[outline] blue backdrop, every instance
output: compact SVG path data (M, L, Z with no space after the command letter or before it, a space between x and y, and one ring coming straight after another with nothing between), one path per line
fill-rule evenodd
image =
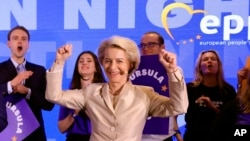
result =
M249 48L250 44L250 31L249 0L156 0L39 0L0 0L0 61L8 59L10 55L9 49L6 45L7 39L7 34L10 29L18 24L26 27L30 30L31 36L30 48L26 58L30 61L44 66L48 69L51 65L54 59L56 49L66 43L72 43L74 47L72 56L66 63L64 75L64 88L67 88L73 72L73 68L77 55L84 50L90 50L95 52L99 44L103 39L116 34L132 38L138 43L141 35L145 32L153 30L159 32L164 36L165 40L166 49L177 54L178 60L178 65L183 68L186 81L192 81L195 61L199 52L204 50L213 49L217 50L223 62L226 78L232 85L236 86L236 73L245 63L246 58L250 52ZM64 139L64 135L60 134L57 128L58 106L56 106L52 112L44 112L44 116L48 141L60 141ZM182 115L179 119L180 126L185 125Z

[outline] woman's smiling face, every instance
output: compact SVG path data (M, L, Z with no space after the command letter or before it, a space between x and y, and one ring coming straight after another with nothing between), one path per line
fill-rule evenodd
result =
M127 81L129 68L130 64L129 60L128 59L127 55L125 51L119 48L111 47L109 47L104 50L104 58L102 64L107 77L108 77L109 81L109 82L113 83L117 83L117 82L121 83L125 83Z

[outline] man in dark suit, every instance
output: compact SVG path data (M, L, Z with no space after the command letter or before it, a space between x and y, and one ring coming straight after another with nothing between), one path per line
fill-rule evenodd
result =
M3 100L3 95L0 94L0 133L3 131L8 124L6 110L4 99Z
M29 47L30 36L29 32L25 27L21 26L16 26L9 31L8 36L8 40L7 44L10 49L11 53L10 59L0 63L0 94L5 95L13 95L20 96L26 99L27 102L33 113L37 119L40 124L40 127L27 137L23 141L46 141L45 129L44 128L44 123L42 115L42 110L47 110L49 111L53 109L54 105L45 99L46 79L46 69L42 66L37 65L27 61L25 58L25 55ZM17 69L17 66L22 66L21 68ZM17 72L20 71L22 72Z

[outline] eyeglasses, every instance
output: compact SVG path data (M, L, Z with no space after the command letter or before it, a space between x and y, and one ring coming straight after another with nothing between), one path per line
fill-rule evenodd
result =
M155 47L155 45L161 45L161 43L153 42L150 42L146 43L142 43L137 46L142 49L146 48L146 47L150 49L151 48Z

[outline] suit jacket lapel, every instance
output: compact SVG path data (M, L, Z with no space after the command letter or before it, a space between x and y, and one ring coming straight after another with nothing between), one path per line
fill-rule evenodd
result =
M11 60L9 59L6 64L7 64L6 68L8 71L11 78L12 80L17 74L17 72L15 67Z
M105 84L103 88L102 89L101 95L102 95L104 101L107 106L111 111L114 115L115 114L114 107L113 109L113 104L112 104L109 92L109 88L108 84Z
M127 108L128 106L126 105L132 105L134 95L134 91L132 89L132 84L129 80L123 87L119 95L119 99L115 109L115 112L125 111L124 110L123 108Z
M30 66L31 66L29 62L27 61L26 60L25 69L27 70L31 70Z
M31 66L30 64L27 60L25 66L26 71L30 70L31 72L31 69L32 71ZM30 85L29 84L30 79L28 79L30 78L26 79L24 85L26 86ZM31 75L30 77L32 77ZM34 74L33 73L33 75L34 75Z
M102 93L101 93L105 103L107 106L112 112L114 115L117 112L121 111L125 111L122 109L128 107L125 105L131 105L133 101L134 93L132 89L131 91L132 85L132 84L130 81L126 83L123 87L119 95L119 99L115 109L113 107L113 102L111 100L109 92L109 88L108 84L105 84L102 90Z

